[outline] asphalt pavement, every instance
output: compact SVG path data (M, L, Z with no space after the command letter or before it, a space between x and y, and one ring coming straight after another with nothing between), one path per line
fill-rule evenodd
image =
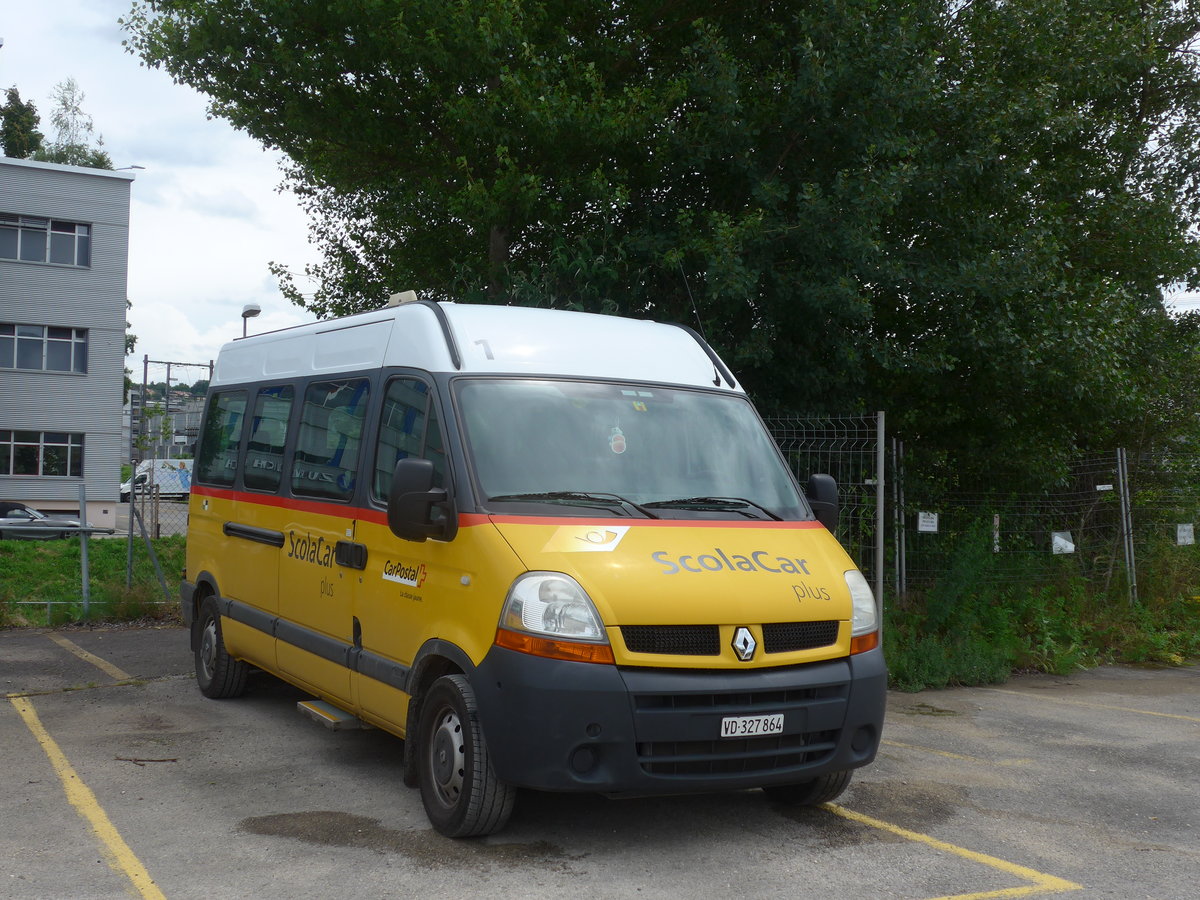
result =
M258 672L241 700L207 701L195 688L187 636L180 628L0 631L0 758L6 761L0 779L0 898L174 898L481 897L698 898L812 896L833 900L1067 896L1189 900L1200 893L1200 668L1102 668L1065 677L1021 676L1003 686L891 695L881 755L836 803L815 810L778 806L757 792L615 801L593 796L522 793L508 828L486 839L451 841L430 830L417 793L400 784L400 741L377 730L328 732L295 712L306 694Z

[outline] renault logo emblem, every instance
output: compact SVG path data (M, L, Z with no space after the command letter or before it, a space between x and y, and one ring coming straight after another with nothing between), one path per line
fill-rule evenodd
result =
M750 630L744 626L739 626L735 631L731 646L739 660L744 662L752 659L757 648L757 644Z

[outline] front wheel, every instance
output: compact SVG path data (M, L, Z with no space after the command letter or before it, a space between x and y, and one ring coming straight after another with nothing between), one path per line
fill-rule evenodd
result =
M493 833L504 826L511 815L516 789L498 780L492 768L483 734L478 723L476 699L468 680L463 675L447 675L434 682L422 704L418 737L418 775L422 800L430 822L439 833L449 837L481 836Z
M216 598L210 595L204 598L193 626L196 630L194 642L195 650L195 669L198 686L205 696L214 699L234 698L244 693L249 667L245 662L235 659L228 654L223 639L221 620Z
M832 801L842 794L851 781L853 771L848 769L827 773L807 782L787 785L763 786L762 791L772 800L789 805L804 806L813 806Z

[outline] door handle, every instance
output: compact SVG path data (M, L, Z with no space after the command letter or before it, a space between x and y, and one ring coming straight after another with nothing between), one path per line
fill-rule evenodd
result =
M366 569L367 561L367 547L363 544L347 541L338 541L335 546L335 560L339 566L360 570Z

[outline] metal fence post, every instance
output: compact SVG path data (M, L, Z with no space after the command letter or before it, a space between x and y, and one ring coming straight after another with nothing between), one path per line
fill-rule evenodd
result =
M877 603L882 614L883 603L885 523L885 474L886 456L885 433L885 411L878 411L876 415L876 480L875 553L875 591Z
M86 486L81 482L79 489L80 522L83 527L80 533L80 547L83 616L86 621L89 617L90 601L90 578L88 552L89 540L89 534L87 530L86 508Z
M1130 490L1127 455L1125 448L1119 448L1117 452L1118 472L1118 480L1121 510L1121 530L1127 574L1129 601L1130 605L1136 604L1138 599L1137 590L1136 566L1133 537Z
M897 483L898 513L899 526L895 538L897 549L899 574L897 592L898 596L903 597L907 596L907 530L906 526L907 512L904 482L904 460L905 456L904 441L899 441L897 449L897 465L894 475Z

